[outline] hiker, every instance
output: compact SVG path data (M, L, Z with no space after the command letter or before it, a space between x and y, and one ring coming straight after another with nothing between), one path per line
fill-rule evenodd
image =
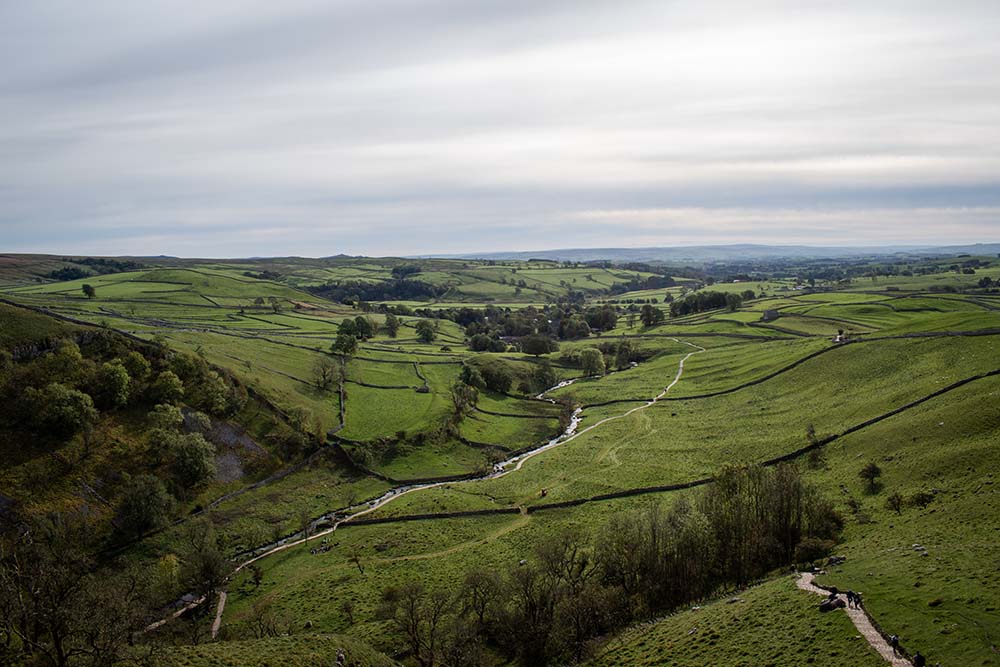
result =
M846 594L847 602L849 608L857 608L857 594L852 590L848 590Z
M894 656L900 656L899 636L894 634L889 637L889 644L893 651Z
M853 595L855 595L855 608L860 609L862 608L863 604L862 597L860 593L857 592Z
M916 667L925 667L926 661L925 657L918 651L913 657L912 664Z

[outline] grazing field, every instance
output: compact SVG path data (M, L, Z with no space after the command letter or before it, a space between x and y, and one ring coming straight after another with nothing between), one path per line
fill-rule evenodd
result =
M180 502L172 524L116 549L138 567L153 568L184 553L193 522L210 522L232 571L253 553L264 556L220 585L227 591L218 643L168 650L163 665L304 664L343 645L363 664L392 664L376 650L398 656L406 641L383 614L383 591L412 581L433 590L456 591L472 568L505 573L537 562L536 545L568 531L588 536L613 517L639 507L688 503L699 490L670 485L706 484L725 466L759 464L789 457L846 518L838 553L848 557L817 581L863 592L870 612L884 628L945 664L994 664L1000 591L991 576L998 557L997 439L1000 356L1000 297L974 286L981 277L948 272L811 288L798 279L781 278L709 284L686 278L659 289L661 273L549 263L337 258L328 260L152 261L144 268L54 283L43 276L74 263L0 261L2 298L34 310L0 304L0 345L26 357L49 355L61 339L90 340L102 327L127 333L172 355L181 351L245 387L252 406L227 418L245 423L265 462L229 480L222 475ZM785 572L774 572L747 591L716 590L718 598L587 645L594 664L796 664L874 665L880 662L843 614L818 615L814 596L798 591ZM510 316L535 303L529 332L610 306L616 320L594 322L601 333L562 338L558 349L532 356L521 351L522 325ZM667 310L666 293L678 299L682 289L770 295L724 308L643 324L641 306ZM24 448L4 464L0 483L13 487L39 483L58 459ZM435 288L425 299L327 299L344 288L401 290L402 275ZM74 469L39 506L67 497L112 457L102 454ZM143 443L132 458L149 453L145 416L124 414L115 423L115 438ZM349 352L333 347L340 333L362 319L377 328ZM293 632L287 637L252 639L262 607ZM503 352L473 352L469 346L486 313L490 338ZM588 375L581 357L597 354L606 371ZM870 488L857 475L871 461L881 470ZM187 624L204 635L214 619L208 611ZM83 438L61 451L86 461ZM23 361L0 357L0 375ZM278 422L298 435L274 435ZM390 315L400 328L389 334Z

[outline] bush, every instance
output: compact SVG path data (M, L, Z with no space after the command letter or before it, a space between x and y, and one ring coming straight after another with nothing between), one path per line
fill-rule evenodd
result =
M826 540L814 537L810 537L802 540L796 545L794 557L796 563L810 563L825 557L831 552L835 544L832 540Z
M934 494L926 491L919 491L911 495L908 501L910 505L917 507L924 508L928 506L934 499Z

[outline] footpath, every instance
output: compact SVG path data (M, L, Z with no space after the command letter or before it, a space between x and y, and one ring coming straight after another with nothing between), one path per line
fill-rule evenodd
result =
M873 624L871 620L863 608L854 608L846 606L847 602L845 594L840 594L836 597L844 602L843 610L849 616L862 637L879 653L881 657L894 667L912 667L912 663L906 658L894 655L893 651L886 639ZM814 575L810 573L802 573L796 582L798 588L827 597L830 592L819 587L813 583Z

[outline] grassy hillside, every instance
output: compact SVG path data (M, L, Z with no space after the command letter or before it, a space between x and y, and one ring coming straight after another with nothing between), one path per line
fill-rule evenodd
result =
M605 643L589 665L610 667L614 665L692 667L711 664L720 667L735 667L747 665L767 665L773 667L798 667L806 664L875 667L886 663L859 635L847 616L841 613L820 614L817 609L818 596L796 589L793 577L783 577L745 591L734 592L732 596L688 609L664 619L629 630Z
M255 444L220 449L219 469L230 471L182 496L173 517L201 506L231 570L253 549L268 550L279 537L312 535L348 515L359 522L266 556L224 584L229 594L218 644L170 649L165 664L313 664L353 635L392 655L406 643L384 616L382 591L409 582L453 593L472 567L506 573L535 558L535 546L569 530L589 535L611 518L657 502L668 508L697 496L698 490L658 491L611 499L600 496L708 478L728 464L757 464L832 438L818 453L797 458L806 476L847 518L837 553L848 558L819 581L861 591L878 623L943 664L994 664L1000 590L991 579L1000 520L996 489L999 377L978 377L1000 367L1000 300L973 282L991 271L902 276L813 293L791 278L710 285L702 289L739 293L760 283L771 296L645 326L637 317L641 304L680 295L686 284L614 297L608 290L649 276L643 272L537 263L422 260L416 278L442 289L435 311L414 311L429 302L391 302L384 308L331 302L303 290L340 281L388 285L411 260L338 258L327 260L167 261L143 269L62 282L26 280L55 269L18 263L3 297L137 336L173 352L151 360L156 371L191 367L181 405L202 410L211 369L249 393L245 405L214 418L240 427ZM601 644L597 664L879 664L842 614L818 616L813 597L795 590L791 578L775 573L731 605L721 598L632 630ZM111 445L85 457L85 434L19 447L27 431L11 422L0 436L8 456L0 476L0 493L38 511L90 502L78 483L84 480L108 502L97 511L110 521L126 473L167 474L164 464L149 464L152 402L101 410L97 426ZM503 317L485 306L549 301L572 292L590 299L581 306L550 304L536 322L581 316L598 301L616 301L617 324L597 334L565 341L543 362L516 350L473 353L460 311L443 311L449 303ZM41 356L7 362L0 374L45 368L54 340L100 330L0 304L0 347L42 344ZM149 536L123 553L144 568L185 557L191 537L184 521ZM464 366L503 368L513 377L505 390L480 388L475 406L455 407ZM381 329L346 359L331 351L342 322L367 316ZM487 478L494 464L545 442L564 427L573 408L580 408L577 434L544 451L509 463L503 475ZM266 606L295 632L290 636L256 641L251 618ZM585 379L578 356L599 347L610 373ZM79 346L93 368L141 345L132 339L117 353ZM870 461L882 468L879 484L868 490L857 474ZM333 382L321 387L315 371L325 363L339 369ZM417 324L425 318L435 324L434 341L418 340ZM623 341L633 348L635 362L619 363L614 352ZM414 489L411 481L440 475L454 481ZM213 618L207 612L190 623L204 636ZM396 519L449 511L459 515L404 522ZM395 338L384 330L390 311L401 323ZM382 658L354 644L368 665ZM89 375L64 380L86 391ZM75 462L60 472L53 453ZM535 398L546 387L568 379L571 383ZM538 508L562 500L577 503L560 509ZM777 310L778 320L762 322L763 310ZM841 329L850 336L847 344L831 340ZM83 282L96 288L93 299L83 295ZM540 371L547 386L528 383ZM394 488L384 505L371 503Z

